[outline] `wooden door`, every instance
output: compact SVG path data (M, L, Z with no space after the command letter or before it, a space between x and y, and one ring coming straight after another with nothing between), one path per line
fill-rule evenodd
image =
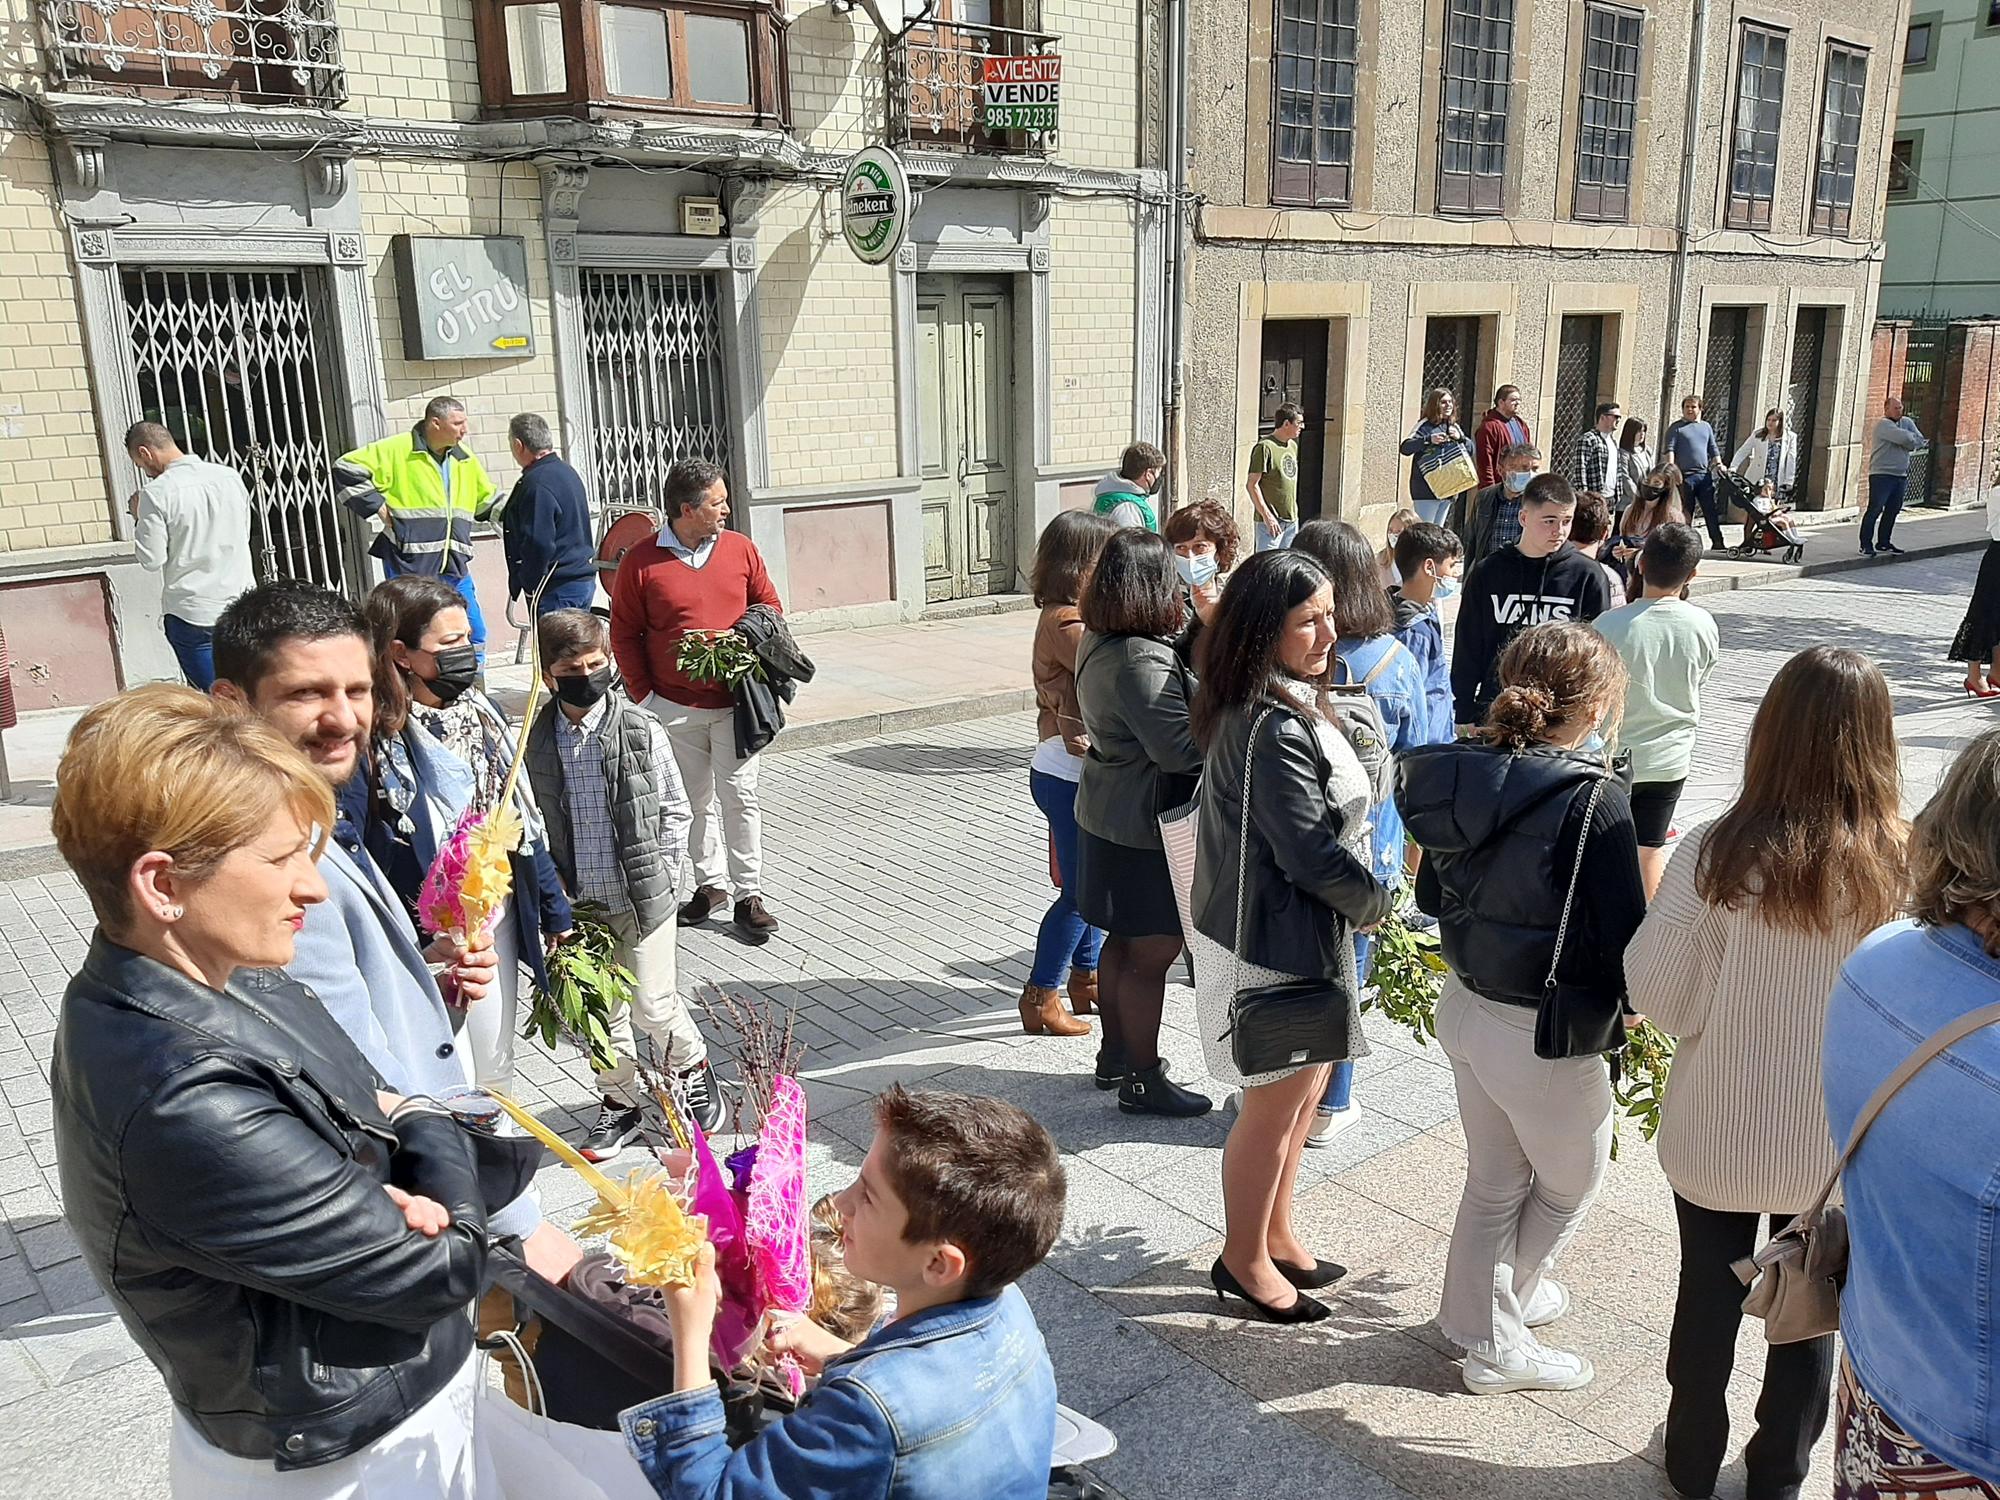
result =
M1260 397L1258 437L1270 435L1277 406L1285 403L1299 406L1306 422L1298 441L1298 472L1296 494L1300 523L1316 519L1322 515L1326 432L1329 325L1328 320L1267 320L1262 326Z
M1015 580L1011 302L1004 282L927 275L918 281L919 425L927 601L980 596L1010 590Z

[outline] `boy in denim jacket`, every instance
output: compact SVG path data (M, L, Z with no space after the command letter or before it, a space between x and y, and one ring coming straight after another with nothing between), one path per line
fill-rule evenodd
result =
M628 1446L658 1495L668 1500L878 1500L1044 1500L1052 1461L1056 1404L1053 1372L1033 1316L1014 1282L1045 1257L1061 1225L1066 1177L1047 1131L1019 1109L999 1101L943 1092L907 1092L899 1084L876 1099L876 1135L855 1182L837 1197L846 1266L854 1276L888 1286L897 1296L897 1318L854 1347L803 1321L772 1340L822 1376L805 1403L737 1451L727 1445L721 1399L708 1360L719 1291L711 1250L704 1250L697 1285L665 1293L676 1344L676 1391L620 1415Z
M1462 551L1460 539L1445 527L1420 522L1407 525L1394 541L1394 559L1400 583L1389 591L1395 621L1394 636L1417 660L1425 676L1427 743L1449 743L1454 737L1453 700L1441 624L1436 605L1439 588L1457 577Z

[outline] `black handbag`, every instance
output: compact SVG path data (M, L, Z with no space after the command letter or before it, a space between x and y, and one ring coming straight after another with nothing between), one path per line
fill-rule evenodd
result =
M1619 994L1560 982L1557 976L1590 831L1607 779L1599 778L1594 784L1587 803L1571 878L1565 897L1544 993L1537 1010L1534 1043L1536 1057L1553 1060L1613 1052L1623 1046L1625 1038L1623 999Z
M1345 1060L1352 1056L1348 1020L1354 1001L1346 986L1337 980L1307 979L1274 984L1237 987L1230 1003L1230 1026L1223 1036L1230 1042L1232 1061L1239 1074L1247 1077L1321 1063ZM1267 708L1253 721L1247 743L1239 855L1239 878L1232 979L1240 978L1248 893L1247 868L1254 747L1261 724L1277 709Z

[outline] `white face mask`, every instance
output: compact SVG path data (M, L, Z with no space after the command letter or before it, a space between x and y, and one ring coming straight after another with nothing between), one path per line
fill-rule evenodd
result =
M1192 587L1200 587L1211 581L1217 574L1217 560L1214 552L1190 557L1177 552L1174 556L1176 569L1185 583Z

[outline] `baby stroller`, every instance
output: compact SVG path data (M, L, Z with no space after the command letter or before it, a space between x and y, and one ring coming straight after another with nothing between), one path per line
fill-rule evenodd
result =
M1789 507L1780 503L1775 495L1762 492L1741 475L1731 471L1720 474L1718 488L1724 492L1723 499L1746 512L1743 540L1731 555L1746 559L1762 554L1778 553L1784 563L1799 563L1807 540L1792 519Z
M513 1242L501 1241L488 1256L493 1283L513 1296L518 1324L513 1335L534 1344L532 1384L550 1420L605 1430L616 1430L618 1412L673 1390L676 1371L664 1305L643 1289L625 1287L614 1263L604 1256L588 1257L564 1286L555 1286L530 1270ZM1048 1500L1091 1500L1106 1493L1080 1467L1114 1453L1117 1440L1105 1427L1058 1405ZM738 1448L795 1407L788 1393L771 1385L719 1377L730 1446ZM482 1341L485 1348L498 1349L504 1340Z

